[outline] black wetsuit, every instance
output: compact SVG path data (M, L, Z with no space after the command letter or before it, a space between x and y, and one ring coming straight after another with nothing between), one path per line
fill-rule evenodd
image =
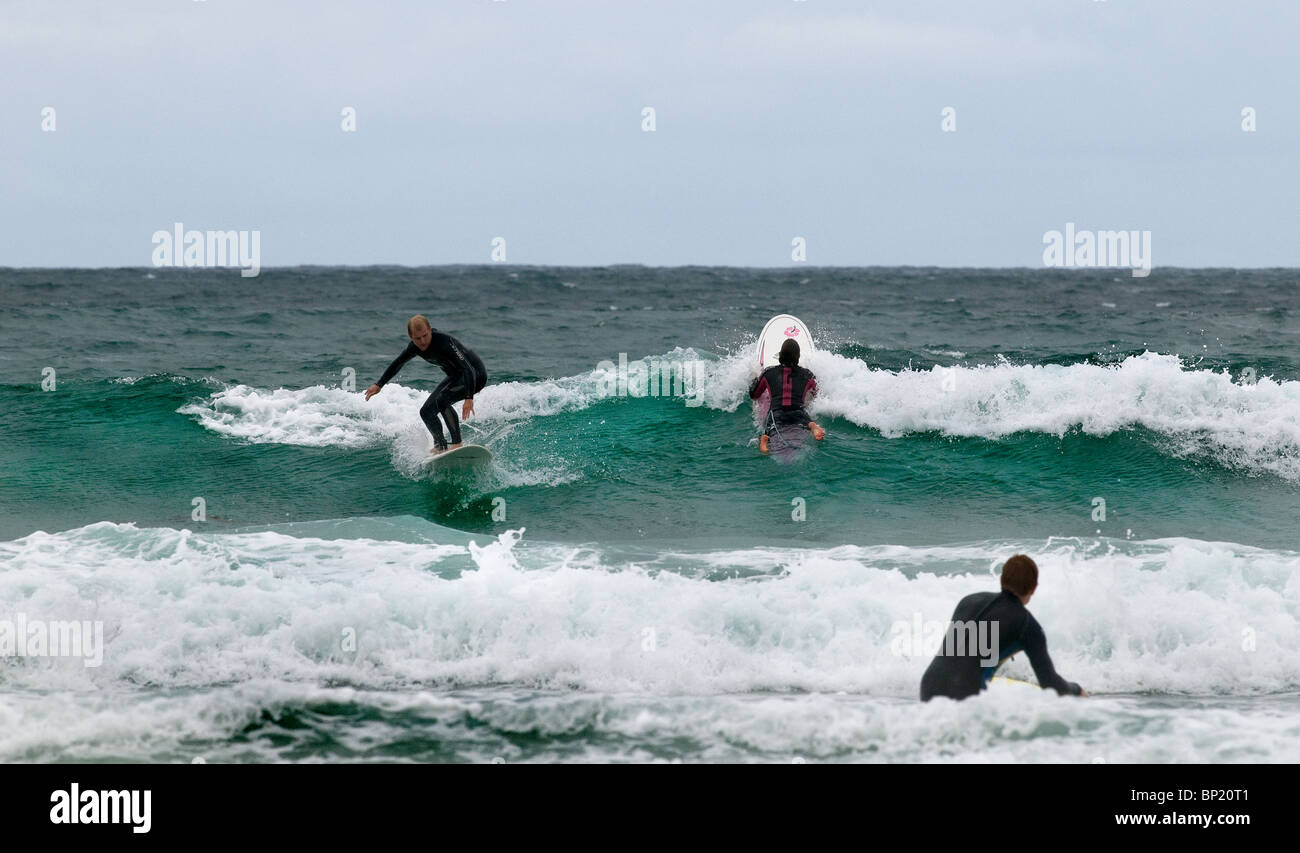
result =
M757 400L766 390L770 395L771 403L765 431L769 435L774 435L779 427L797 425L807 428L811 419L804 407L806 402L816 395L817 388L815 378L811 371L799 366L777 365L764 370L751 385L749 396Z
M422 350L412 341L400 355L390 364L376 384L381 387L391 380L406 362L417 356L442 368L448 376L436 388L420 409L420 416L433 436L435 448L444 449L448 446L439 423L439 413L445 422L453 444L461 443L460 424L452 405L458 400L470 399L486 385L487 373L482 361L476 354L450 335L433 330L428 349Z
M979 649L971 648L964 637L959 644L955 638L956 624L949 625L945 643L924 674L921 683L920 697L924 702L937 695L960 699L980 693L1005 659L1018 652L1026 652L1041 687L1050 687L1062 694L1080 695L1081 690L1078 684L1066 681L1055 670L1047 650L1045 635L1039 624L1014 593L1003 591L999 593L987 592L968 595L959 602L952 617L952 623L998 623L996 656L998 664L984 665ZM958 650L967 652L963 655L944 653Z

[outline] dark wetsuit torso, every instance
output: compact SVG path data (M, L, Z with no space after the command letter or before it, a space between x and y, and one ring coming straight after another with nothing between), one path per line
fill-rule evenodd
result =
M457 400L470 399L486 385L487 372L480 358L452 336L433 330L428 349L422 350L413 342L390 364L376 384L381 387L393 378L406 362L417 356L442 368L447 375L420 409L420 416L433 436L435 447L441 449L447 446L438 417L440 413L446 423L452 444L461 444L459 421L452 406Z
M1004 591L999 593L987 592L968 595L959 602L952 616L952 623L998 623L997 642L997 664L985 666L978 650L965 647L967 642L957 643L952 635L958 629L954 624L949 625L945 643L923 675L920 694L924 702L937 695L962 699L980 692L1005 660L1017 652L1026 652L1041 687L1055 689L1058 693L1080 695L1080 685L1065 680L1055 670L1047 650L1045 635L1039 623L1013 593ZM945 650L966 650L966 655L946 655Z
M769 392L771 403L765 432L770 435L779 427L793 425L807 426L811 419L804 407L806 402L816 395L817 388L815 378L811 371L799 366L777 365L764 370L752 384L749 393L750 398L757 399L765 392Z

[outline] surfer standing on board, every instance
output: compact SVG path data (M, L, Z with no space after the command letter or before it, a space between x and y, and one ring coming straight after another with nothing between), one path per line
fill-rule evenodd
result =
M987 684L1004 661L1020 650L1026 653L1041 687L1055 689L1059 694L1087 696L1077 683L1067 681L1057 673L1049 655L1043 629L1026 607L1037 587L1039 570L1031 557L1018 553L1004 563L1001 573L1001 593L984 592L968 595L959 602L953 614L944 643L921 680L920 698L925 702L938 695L960 700L979 693ZM973 627L978 636L993 635L992 662L985 662L975 644L956 634Z
M768 392L771 401L764 433L760 439L760 452L769 453L770 438L781 427L795 425L809 429L815 439L820 440L824 437L824 430L811 419L803 406L815 396L817 389L815 378L811 371L798 365L800 354L799 344L794 339L786 339L779 350L779 364L763 370L750 387L749 396L757 400L764 392Z
M404 364L417 355L443 369L448 376L436 388L420 409L420 416L433 437L434 447L430 452L436 454L462 445L459 424L453 405L458 400L464 399L461 417L468 419L473 412L473 396L485 387L487 379L487 372L480 358L452 336L433 329L424 315L416 315L408 321L407 328L411 343L388 367L378 381L365 391L366 400L379 393L384 385L394 377ZM439 415L446 424L451 440L450 448L444 437Z

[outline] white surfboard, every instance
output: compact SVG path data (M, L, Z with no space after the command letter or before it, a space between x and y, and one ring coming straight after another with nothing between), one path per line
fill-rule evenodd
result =
M795 339L800 347L800 363L806 365L806 359L815 349L811 335L806 325L797 318L787 314L781 314L768 321L759 337L757 348L757 356L760 370L779 365L779 350L786 339Z
M486 447L470 444L465 444L460 447L439 454L431 455L424 464L432 470L440 471L488 464L492 457L490 452Z
M800 346L800 364L806 366L808 356L815 351L811 335L806 325L793 315L783 314L774 317L768 321L759 337L756 353L759 371L779 365L779 352L786 339L794 339ZM778 457L787 459L795 457L810 436L803 428L789 428L781 427L774 438L771 452ZM754 402L754 412L757 426L762 429L770 407L770 398L766 393Z

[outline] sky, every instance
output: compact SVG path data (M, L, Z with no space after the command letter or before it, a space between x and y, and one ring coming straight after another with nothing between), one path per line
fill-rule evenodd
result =
M158 230L257 230L262 266L488 263L498 237L510 264L1043 266L1044 234L1065 229L1150 231L1153 267L1300 267L1300 3L1146 0L834 2L830 0L386 0L379 2L216 0L0 1L0 266L148 266ZM792 257L796 237L806 244L806 262Z

